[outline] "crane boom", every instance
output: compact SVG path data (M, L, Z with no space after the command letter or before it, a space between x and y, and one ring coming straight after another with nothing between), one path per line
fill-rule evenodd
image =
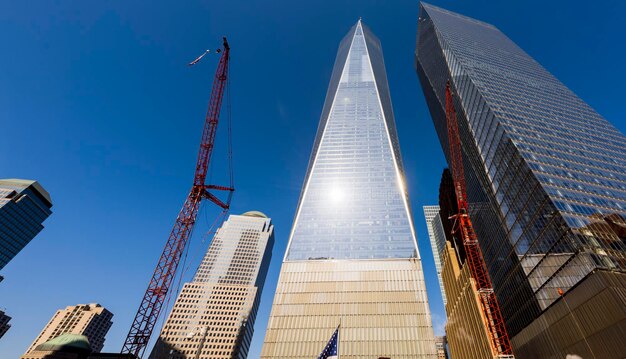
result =
M224 210L228 210L234 189L232 185L232 176L230 186L209 185L205 184L208 169L214 145L224 91L227 82L230 47L224 37L222 53L214 79L202 136L196 167L193 185L176 220L140 305L123 346L121 352L141 357L144 353L177 270L179 262L193 230L201 201L207 199L216 204ZM208 190L229 191L228 199L224 202Z
M465 248L468 265L476 286L490 339L493 352L497 358L514 358L512 348L505 325L487 268L469 215L465 177L463 164L460 138L456 113L453 101L453 95L448 81L445 88L446 102L446 113L452 175L459 213L450 218L454 219L453 228L453 233L459 233Z
M198 156L194 181L194 186L203 186L205 183L207 172L214 144L224 91L226 86L228 71L230 48L225 37L223 44L224 49L217 69L212 88L211 96L209 102L205 119L205 124L200 146Z

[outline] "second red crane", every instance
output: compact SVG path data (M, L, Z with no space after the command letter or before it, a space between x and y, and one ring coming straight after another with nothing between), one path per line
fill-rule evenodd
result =
M446 105L446 113L448 133L449 151L454 187L458 209L458 213L450 218L454 220L453 227L453 233L458 233L463 243L471 275L474 279L490 338L493 351L498 358L514 358L511 344L487 268L469 215L465 177L462 156L460 136L450 83L448 82L445 89Z

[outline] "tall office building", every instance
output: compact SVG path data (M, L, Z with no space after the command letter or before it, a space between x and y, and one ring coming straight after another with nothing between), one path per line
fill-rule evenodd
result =
M425 218L430 242L435 264L438 280L443 301L445 306L447 302L441 274L442 268L441 254L445 248L445 243L446 239L444 229L441 218L439 214L440 209L438 205L431 205L429 206L423 206L424 214Z
M6 315L4 311L0 310L0 338L2 338L10 328L12 326L8 323L12 319L10 316Z
M30 180L10 179L0 179L0 270L43 229L42 223L51 213L52 202L49 194L38 182Z
M445 307L447 319L445 329L451 357L457 359L492 359L498 356L492 349L490 339L490 334L485 324L487 320L482 309L476 285L467 263L460 260L458 253L452 242L446 241L443 253L442 251L443 269L442 274L444 287L449 299Z
M283 263L260 358L313 358L319 355L336 328L340 323L339 350L340 358L435 358L434 337L421 264L404 179L404 175L380 41L359 21L349 32L340 44L309 165Z
M446 336L438 336L436 337L435 338L435 342L437 355L437 359L448 359L447 352L447 345Z
M207 359L232 358L245 359L252 339L253 329L263 287L271 258L274 241L273 226L270 218L260 212L253 211L238 215L230 215L228 219L216 233L192 281L185 283L164 326L150 357L154 359Z
M106 335L112 324L112 320L113 314L99 304L93 303L89 304L79 304L75 306L69 306L62 310L58 310L29 348L24 355L28 354L41 344L65 334L69 334L82 335L87 337L93 351L100 352L104 345Z
M445 82L450 81L457 111L471 216L517 357L563 358L570 353L586 357L621 358L626 355L626 349L621 340L626 329L626 301L622 294L626 286L626 246L624 233L626 209L626 137L502 33L492 25L423 3L420 7L416 54L416 69L441 143L449 161L445 111Z

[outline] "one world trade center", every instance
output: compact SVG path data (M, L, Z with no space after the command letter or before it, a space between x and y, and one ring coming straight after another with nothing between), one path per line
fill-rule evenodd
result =
M339 48L282 267L260 358L315 358L319 353L339 325L339 354L341 358L435 358L434 339L421 262L406 189L402 162L380 42L360 20L342 40Z

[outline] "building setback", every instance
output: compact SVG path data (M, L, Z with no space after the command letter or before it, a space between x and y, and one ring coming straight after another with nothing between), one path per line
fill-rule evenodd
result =
M440 209L438 205L431 205L427 206L423 206L424 214L427 226L428 233L434 260L441 293L444 305L447 303L446 296L442 279L442 264L441 255L445 247L445 243L446 239L441 217L439 214Z
M435 358L434 337L421 264L404 179L403 169L380 42L360 20L341 41L336 59L287 249L282 266L261 354L262 359L295 358L314 358L319 355L340 323L338 355L343 359L391 357L395 358Z
M424 94L443 149L449 161L445 107L445 85L450 80L457 112L471 216L517 358L562 358L569 354L583 357L622 358L626 353L622 340L626 321L626 298L619 294L626 289L626 219L626 137L502 33L492 25L421 2L420 8L415 63ZM576 288L595 287L590 293Z
M6 315L4 311L0 310L0 338L2 338L10 328L12 324L9 324L9 322L12 318L10 316Z
M274 240L273 226L270 218L260 212L252 211L239 215L230 215L228 219L216 233L192 281L185 283L162 330L150 357L152 359L212 359L229 358L246 359L253 334L253 329L263 287L269 266Z
M38 182L30 180L12 179L0 179L0 270L43 229L42 223L51 213L52 202L49 194Z
M28 354L41 344L43 344L64 334L81 335L87 337L93 352L100 352L104 345L106 335L112 324L112 318L113 314L99 304L93 303L89 304L79 304L75 306L69 306L62 310L58 310L42 331L28 349L22 358L28 358Z

